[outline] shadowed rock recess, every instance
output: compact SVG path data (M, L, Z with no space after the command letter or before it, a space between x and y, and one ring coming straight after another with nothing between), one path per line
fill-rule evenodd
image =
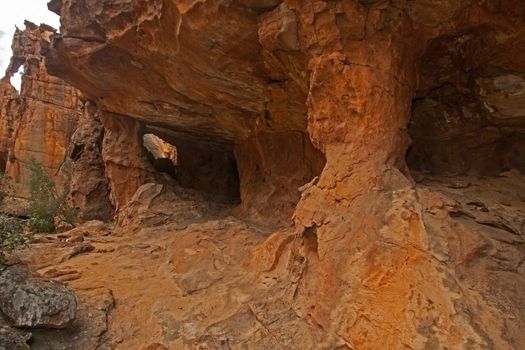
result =
M525 342L525 5L522 0L120 0L51 0L49 8L61 16L60 31L30 23L14 34L12 62L0 84L0 165L15 181L17 202L3 209L23 214L27 190L27 162L34 155L59 183L70 188L69 203L79 209L79 226L68 232L35 237L33 244L15 254L39 276L64 283L77 294L78 314L72 326L56 330L32 330L32 349L519 349ZM20 93L8 81L21 65L25 72ZM15 345L16 331L2 334Z

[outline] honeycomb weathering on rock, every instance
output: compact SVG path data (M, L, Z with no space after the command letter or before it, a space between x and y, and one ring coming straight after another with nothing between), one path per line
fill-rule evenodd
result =
M94 285L110 289L117 301L99 344L130 348L249 349L392 349L477 348L518 349L524 342L524 239L525 74L524 53L525 5L519 0L326 1L156 0L127 0L111 3L99 0L53 0L49 7L61 15L61 29L44 48L46 71L82 92L84 114L100 120L100 158L92 151L101 186L106 208L116 207L116 228L108 239L95 238L87 226L83 240L91 240L96 250L63 263L64 245L35 246L25 260L44 273L60 277L72 274L71 286L80 292ZM161 173L142 143L144 134L154 134L177 148L177 163L171 176ZM2 101L1 146L17 138L3 127L20 101L9 97ZM58 272L41 265L35 257L43 257L56 264ZM74 162L80 149L72 147L69 155ZM72 243L79 232L73 231L68 239ZM12 96L7 87L1 96Z

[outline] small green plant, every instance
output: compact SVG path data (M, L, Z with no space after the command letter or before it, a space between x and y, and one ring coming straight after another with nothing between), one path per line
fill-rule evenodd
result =
M43 166L33 158L29 162L30 177L29 188L30 192L29 203L29 224L34 231L44 233L55 232L55 217L69 224L73 224L76 218L77 214L76 210L67 205L67 196L69 191L66 187L62 192L58 192L55 183L47 173Z
M27 244L29 240L29 236L26 230L26 226L23 221L17 218L9 216L4 214L0 214L0 264L5 263L6 255L10 253L19 247Z
M27 243L29 239L26 229L26 224L21 219L0 213L0 264L4 264L6 259L6 255L10 253L17 248ZM0 176L0 205L5 203L3 202L11 196L13 190L12 181L9 175L2 173Z

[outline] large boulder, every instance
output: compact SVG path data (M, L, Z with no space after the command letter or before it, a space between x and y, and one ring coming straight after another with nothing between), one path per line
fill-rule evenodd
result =
M57 282L39 279L32 277L29 269L23 265L15 265L4 268L0 275L0 309L14 327L22 327L35 328L39 327L50 328L63 328L67 326L75 319L77 306L76 298L72 291L62 284Z
M31 337L31 333L19 330L14 329L9 327L0 327L0 350L31 350L27 343Z

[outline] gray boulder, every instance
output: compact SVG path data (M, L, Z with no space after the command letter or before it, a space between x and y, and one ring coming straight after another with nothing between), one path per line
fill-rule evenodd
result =
M16 327L39 328L64 328L73 322L75 318L77 308L77 304L75 296L71 290L59 282L45 280L32 277L29 269L25 266L21 264L5 267L0 272L0 309L11 325Z
M0 350L30 350L30 346L26 343L31 339L31 333L26 332L18 330L3 326L4 327L0 327Z

